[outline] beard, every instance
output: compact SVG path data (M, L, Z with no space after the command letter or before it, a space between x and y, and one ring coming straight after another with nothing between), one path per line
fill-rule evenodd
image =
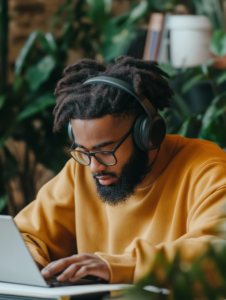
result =
M148 152L144 152L139 149L135 144L134 146L134 150L131 156L122 168L120 176L117 176L117 174L108 172L93 173L93 177L95 180L97 192L102 202L113 206L124 202L135 193L135 189L138 184L142 182L147 172L149 160ZM118 179L117 183L106 186L100 184L98 179L95 177L104 175L109 175L113 177L117 177Z

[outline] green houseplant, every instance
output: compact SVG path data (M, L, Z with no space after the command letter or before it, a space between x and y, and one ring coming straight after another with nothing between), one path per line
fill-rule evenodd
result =
M49 32L45 34L39 31L35 31L30 35L17 60L15 65L14 80L12 85L8 85L6 68L7 64L8 17L7 0L0 0L1 42L1 79L0 102L0 117L1 121L0 132L0 176L1 180L0 189L0 213L6 206L6 202L11 203L10 213L14 215L25 205L34 199L37 188L34 183L38 180L31 174L36 174L37 166L41 163L51 176L50 170L56 173L60 170L68 158L67 153L69 143L66 129L56 136L52 134L53 117L52 112L55 101L53 94L56 82L61 78L63 70L67 63L69 50L82 52L82 57L94 58L98 56L107 61L122 53L136 33L135 24L149 9L148 1L135 1L131 4L129 12L117 17L111 17L109 2L102 0L98 1L86 0L73 1L69 0L58 10L54 18ZM16 155L23 148L20 156Z
M194 68L180 70L176 70L170 65L162 65L162 68L171 73L170 85L175 89L175 96L172 102L172 107L164 111L163 114L168 125L168 134L178 134L190 138L197 138L209 140L214 142L224 149L226 146L226 140L225 135L226 125L225 121L226 105L225 71L221 71L214 69L211 62L207 64Z
M170 82L176 93L171 109L165 111L164 115L168 123L168 133L176 133L191 138L207 139L216 143L223 148L226 148L225 127L225 117L226 107L225 102L226 94L226 69L216 69L216 58L214 58L202 65L192 68L183 68L179 70L174 69L170 64L161 66L172 75ZM210 43L210 51L218 57L223 57L226 55L225 42L225 22L223 13L222 2L221 0L214 1L210 0L205 1L199 0L191 0L198 14L206 15L210 20L213 26L214 33Z
M79 45L83 47L84 55L93 58L97 52L94 47L93 40L98 40L98 33L91 22L87 23L84 18L87 14L87 9L84 1L78 1L71 10L72 1L68 1L60 8L55 17L51 31L46 34L38 31L32 33L29 37L16 62L13 85L9 85L7 79L7 72L6 68L7 62L7 44L8 34L6 30L8 22L7 13L7 0L1 0L0 21L5 24L1 28L1 37L4 47L1 51L1 80L0 101L0 117L1 121L0 132L0 158L1 170L0 175L1 179L0 194L0 212L6 204L6 200L10 203L12 208L10 213L14 215L25 205L34 199L35 195L36 167L40 163L48 169L58 172L67 160L67 153L66 149L68 144L66 130L57 136L52 134L52 127L53 121L52 110L55 103L55 98L53 94L55 84L60 79L68 57L68 49ZM18 148L24 147L23 153L20 158L16 153L18 153ZM75 21L79 23L79 28L73 26ZM66 16L70 17L64 23ZM24 202L17 205L15 202ZM23 141L23 146L18 142Z

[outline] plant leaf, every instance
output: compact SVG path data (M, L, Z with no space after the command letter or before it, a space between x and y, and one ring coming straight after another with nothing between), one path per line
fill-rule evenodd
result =
M225 56L226 54L226 32L223 31L225 30L216 30L214 33L210 43L210 51L214 54L218 56Z
M44 35L42 32L38 32L38 36L37 36L44 51L50 55L55 55L56 50L57 52L57 47L56 42L52 34L49 32Z
M216 80L217 84L220 85L226 82L226 71L225 71L221 73Z
M225 122L226 117L224 113L224 117L222 116L221 116L217 119L213 120L207 128L202 128L199 134L198 138L208 140L213 142L220 146L221 148L225 148L226 146L225 131L226 133L226 120Z
M46 81L49 77L51 73L55 67L56 66L56 62L52 56L46 56L38 62L39 63L29 68L26 73L25 77L29 84L31 90L33 91L38 89L42 83Z
M184 117L189 117L187 116L191 115L191 111L188 105L184 99L177 93L176 92L174 98L173 96L173 101L176 103L177 107L180 112Z
M170 0L149 0L151 9L155 11L163 11L161 12L168 10L166 11L172 10L175 6L175 5L174 1Z
M111 11L112 5L112 1L114 0L104 0L105 4L105 9L106 13L110 13Z
M5 207L6 207L7 203L7 195L3 195L5 196L1 196L0 199L0 214Z
M133 39L135 36L134 30L130 30L129 26L124 26L120 27L113 25L111 23L108 25L112 25L110 29L109 27L105 33L105 39L101 46L101 53L104 58L106 61L110 61L117 57L117 56L122 55L125 51L126 48Z
M123 37L124 36L116 36L113 43L108 43L104 44L101 48L101 53L104 58L106 62L112 61L114 59L118 56L124 54L125 50L129 44L130 40L131 42L133 37L129 36L123 40ZM121 37L122 39L120 39ZM121 44L120 42L121 40Z
M215 98L212 103L208 108L205 113L202 120L202 128L205 129L209 127L214 120L215 120L224 113L226 112L226 93L223 94Z
M120 26L120 24L122 24L129 18L129 14L131 13L127 12L118 16L112 17L110 21L115 27L115 25Z
M71 7L71 5L73 1L74 0L68 0L61 6L60 6L55 15L52 21L51 22L51 28L53 29L57 22L61 21L61 17L63 13L67 12Z
M95 25L99 27L100 28L104 28L106 23L108 19L107 15L108 7L108 3L105 3L105 0L97 0L99 1L93 0L87 0L87 1L89 5L88 15Z
M214 100L207 110L203 118L202 123L202 127L200 132L198 138L203 139L209 140L216 143L217 144L221 147L226 147L226 141L225 137L226 127L226 93L225 93L214 99Z
M26 106L24 110L20 113L16 120L18 122L23 120L45 109L46 107L54 105L56 100L54 96L51 94L46 94L41 96L29 105Z
M199 15L203 15L207 16L210 21L211 22L214 29L220 29L224 28L224 14L222 5L220 0L193 0L193 2L196 8L196 14Z
M5 96L7 95L0 95L0 109L3 107L7 97Z
M23 68L25 64L27 58L30 53L31 50L36 40L39 33L38 31L34 31L29 37L25 45L22 49L19 55L19 56L16 61L15 66L15 74L17 75L21 74Z
M170 76L171 78L177 75L177 70L174 68L173 67L171 63L162 63L161 65L160 63L160 68Z
M21 89L23 85L24 81L22 77L20 76L16 76L15 74L13 84L13 90L16 95Z
M203 81L207 79L206 75L202 73L192 77L191 79L187 80L185 84L182 87L182 93L184 94L186 93L193 87L198 83Z
M49 32L45 34L46 41L47 41L49 46L52 51L57 51L57 45L55 40L52 34L52 33Z
M188 117L182 125L179 131L178 132L179 135L189 138L196 138L198 137L201 126L201 120L199 117L199 115L194 115L189 117Z
M147 13L149 6L148 2L146 1L141 1L130 13L127 22L128 25L131 25L135 23L142 17Z

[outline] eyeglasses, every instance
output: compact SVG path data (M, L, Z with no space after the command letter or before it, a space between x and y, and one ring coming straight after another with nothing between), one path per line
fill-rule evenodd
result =
M90 165L92 156L96 158L97 161L106 166L113 166L117 164L117 159L114 153L116 152L116 151L122 144L131 133L132 133L133 127L132 127L119 143L113 150L105 150L93 152L88 152L82 151L80 147L77 146L75 142L74 142L69 150L70 153L73 159L77 162L81 164L86 166Z

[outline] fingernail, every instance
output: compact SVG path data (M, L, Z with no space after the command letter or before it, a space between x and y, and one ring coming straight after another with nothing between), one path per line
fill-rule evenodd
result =
M50 272L47 270L43 269L42 271L41 269L41 274L44 275L48 274Z

